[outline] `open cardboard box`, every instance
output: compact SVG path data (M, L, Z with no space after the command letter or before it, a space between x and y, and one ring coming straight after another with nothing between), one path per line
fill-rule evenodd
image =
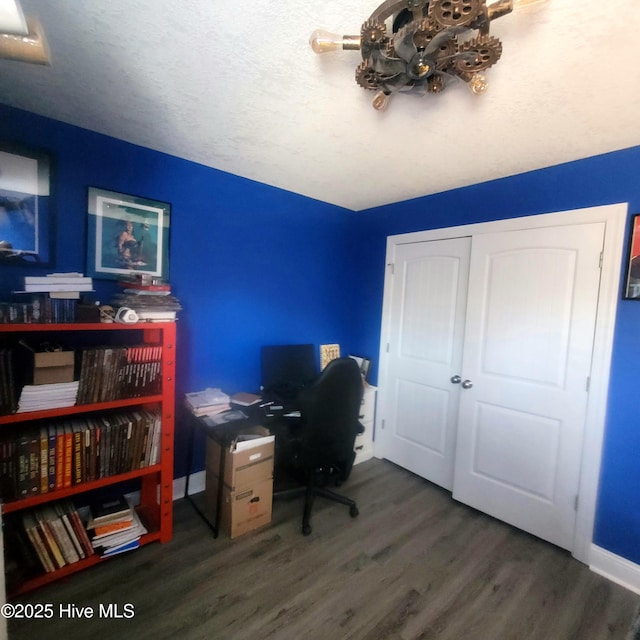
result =
M244 430L225 452L224 485L232 491L253 486L256 482L273 477L275 438L265 427L257 426ZM220 471L220 444L211 438L207 438L206 467L214 476L218 476Z
M225 452L225 465L223 495L221 507L221 526L233 538L268 524L271 520L273 489L273 470L275 438L265 427L252 427L240 435ZM206 469L206 496L207 502L215 512L218 494L220 463L220 444L208 437L207 442Z

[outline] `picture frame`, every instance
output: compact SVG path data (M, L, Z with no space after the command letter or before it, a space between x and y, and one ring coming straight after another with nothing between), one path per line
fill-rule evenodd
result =
M166 281L169 276L169 244L171 204L147 198L115 192L95 187L88 187L88 194L87 275L94 278L111 279L120 279L138 275Z
M0 141L0 266L10 265L25 266L50 266L53 262L54 201L52 171L53 157L45 150L25 147Z
M640 214L632 215L632 220L627 261L626 278L623 299L636 300L640 300Z

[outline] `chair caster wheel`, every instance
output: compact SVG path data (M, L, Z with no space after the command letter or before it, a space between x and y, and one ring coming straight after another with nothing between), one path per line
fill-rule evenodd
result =
M303 524L302 528L302 532L304 536L307 536L311 534L312 530L311 526L308 524Z
M356 506L352 506L351 508L350 506L350 516L353 518L357 517L359 514L358 508Z

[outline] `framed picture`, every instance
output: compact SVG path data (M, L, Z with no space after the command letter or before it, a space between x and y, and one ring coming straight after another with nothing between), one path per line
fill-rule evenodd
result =
M116 279L135 274L145 275L166 280L169 274L169 257L170 204L158 201L90 187L88 193L88 229L87 274L95 278Z
M53 213L52 180L51 175L52 159L46 151L20 147L0 142L0 266L13 264L23 266L30 264L46 266L52 264Z
M623 298L640 300L640 215L635 215L632 219L632 224L628 255L626 281Z

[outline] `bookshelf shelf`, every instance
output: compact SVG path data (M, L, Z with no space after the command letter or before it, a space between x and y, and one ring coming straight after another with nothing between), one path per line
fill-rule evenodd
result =
M48 502L62 499L114 484L131 480L145 476L152 475L157 475L161 470L161 465L154 465L152 466L122 474L101 478L97 480L54 491L36 495L31 497L16 500L11 502L7 502L2 505L2 511L4 515L25 509L34 507Z
M137 406L144 404L156 404L162 401L162 395L154 395L154 396L131 398L91 404L76 405L69 407L30 412L18 413L6 415L0 415L0 425L7 424L14 424L20 422L30 422L35 420L39 420L106 410L118 408Z
M134 345L159 347L159 361L160 391L141 396L75 405L69 407L0 415L0 437L18 438L33 427L71 421L117 415L119 410L123 412L143 412L150 409L159 417L161 425L157 443L158 455L144 466L127 471L119 468L116 473L102 475L86 481L77 482L80 476L70 485L42 488L36 493L10 500L1 505L4 521L15 519L14 528L21 523L21 514L72 498L81 502L83 494L102 489L123 487L123 492L139 489L140 500L136 509L148 532L141 537L140 545L158 541L167 543L172 537L172 508L174 415L175 407L175 354L176 326L174 322L160 323L141 323L130 325L104 323L34 324L0 324L0 349L11 349L24 334L37 334L32 337L35 342L41 333L43 341L54 339L70 344L74 352L94 348L97 343L113 345L114 349ZM14 597L108 560L97 555L90 555L50 572L43 570L17 584L7 585L8 597Z

